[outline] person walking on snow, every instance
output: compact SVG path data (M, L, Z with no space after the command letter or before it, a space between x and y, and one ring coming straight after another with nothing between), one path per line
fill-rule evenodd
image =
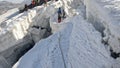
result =
M41 0L35 0L35 6L38 6L40 1Z
M40 1L40 0L37 0L37 4L39 7Z
M26 5L25 3L24 10L25 11L29 10L28 9L27 3Z
M32 0L32 8L35 7L35 3L36 4L34 0Z
M47 1L49 0L44 0L45 7L46 5L47 7Z
M33 0L35 1L35 6L37 6L37 0Z
M66 18L64 9L63 8L62 17L64 20Z
M61 14L62 16L61 8L59 6L58 13L58 23L62 22L61 21Z

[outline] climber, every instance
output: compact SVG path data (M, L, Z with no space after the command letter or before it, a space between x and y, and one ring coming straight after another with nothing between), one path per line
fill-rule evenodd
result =
M35 0L35 6L38 6L39 5L39 1L41 0Z
M26 5L25 3L24 10L25 11L29 10L28 9L27 3Z
M40 0L37 0L37 6L41 5L40 4Z
M59 7L58 10L58 14L61 15L62 14L61 9L61 7Z
M35 6L37 6L37 0L33 0L35 1Z
M62 12L61 14L61 8L59 6L58 13L58 23L62 22L61 21L61 16Z
M47 6L47 1L49 0L44 0L44 5Z
M32 0L32 8L35 7L35 3L36 4L34 0Z
M66 17L66 15L64 10L63 8L62 17L64 20Z
M58 14L58 23L62 22L61 21L61 16L62 15Z

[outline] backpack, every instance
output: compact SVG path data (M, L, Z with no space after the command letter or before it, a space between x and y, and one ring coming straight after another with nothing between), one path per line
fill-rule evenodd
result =
M58 14L59 14L63 13L61 12L61 8L58 9Z

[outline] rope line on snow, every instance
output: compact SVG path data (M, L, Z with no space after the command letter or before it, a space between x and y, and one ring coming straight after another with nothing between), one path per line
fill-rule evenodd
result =
M63 61L64 65L65 68L67 68L66 65L65 60L62 49L60 42L61 38L61 36L59 32L58 44L60 45L58 45L60 49Z

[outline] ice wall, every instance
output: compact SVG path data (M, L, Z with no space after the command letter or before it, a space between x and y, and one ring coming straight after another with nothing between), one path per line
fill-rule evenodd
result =
M40 6L36 7L27 11L27 12L22 13L4 22L0 25L1 29L0 36L1 40L0 41L1 44L0 45L1 46L0 51L0 59L1 63L0 64L1 68L5 68L7 67L11 68L12 65L25 53L34 45L34 42L36 42L43 38L48 37L50 35L51 29L50 31L49 18L50 16L55 13L56 9L56 8L60 7L58 6L59 7L54 8L54 5L52 5L48 7ZM37 26L41 27L39 29L33 28L33 26ZM56 3L55 5L57 5ZM50 11L47 11L48 10ZM52 12L54 13L51 13Z
M120 27L119 18L120 18L119 14L120 12L118 11L119 9L118 10L119 6L119 1L115 0L114 1L112 0L111 1L107 0L84 0L84 4L86 5L86 14L87 20L93 24L97 30L103 34L104 38L103 37L104 41L108 42L108 44L112 47L113 51L118 52L116 53L120 52Z
M27 31L27 30L32 22L32 18L34 18L36 14L36 11L35 10L31 10L27 12L25 12L16 16L11 19L8 20L4 22L4 26L3 24L1 25L0 40L0 52L5 50L9 48L18 43L19 43L19 40L25 37L25 34L26 36L28 32Z
M23 39L26 35L33 32L35 34L35 33L32 29L32 32L29 28L33 29L32 28L32 26L35 26L33 25L45 28L45 30L43 28L43 31L40 29L40 30L38 28L38 32L35 32L39 34L40 35L37 35L35 36L40 39L36 40L38 41L35 42L39 41L44 33L46 32L47 31L46 26L47 28L49 24L47 24L46 22L50 23L49 22L49 20L50 16L51 16L55 13L57 12L58 7L62 6L61 2L59 1L56 3L51 4L51 2L49 2L47 7L44 6L44 5L36 7L32 9L30 9L27 11L23 13L19 14L4 22L0 25L1 30L0 33L0 48L1 46L0 51L1 52L7 49L20 42L19 40ZM39 38L38 36L40 36L41 37ZM43 34L41 34L41 33L43 32L43 33ZM36 28L35 30L37 30ZM42 31L42 32L39 32L41 31ZM31 32L28 32L29 31Z
M32 22L32 20L36 15L36 11L34 10L30 10L28 11L17 15L16 14L13 18L10 14L11 18L6 21L1 23L0 26L1 29L0 34L0 63L1 61L0 66L0 68L11 68L14 63L16 63L17 60L25 53L34 45L34 42L33 42L31 37L29 33L28 32L29 27Z
M48 2L48 6L44 7L45 6L39 6L37 7L38 11L38 13L34 19L33 20L33 24L32 22L31 26L39 27L37 28L32 27L34 28L30 28L30 32L32 35L32 39L33 37L34 42L37 42L41 39L47 37L47 34L49 35L51 33L50 22L49 23L50 17L51 17L55 14L57 13L57 9L62 6L62 5L61 1L54 2L50 1L52 2ZM47 33L46 32L47 30Z

